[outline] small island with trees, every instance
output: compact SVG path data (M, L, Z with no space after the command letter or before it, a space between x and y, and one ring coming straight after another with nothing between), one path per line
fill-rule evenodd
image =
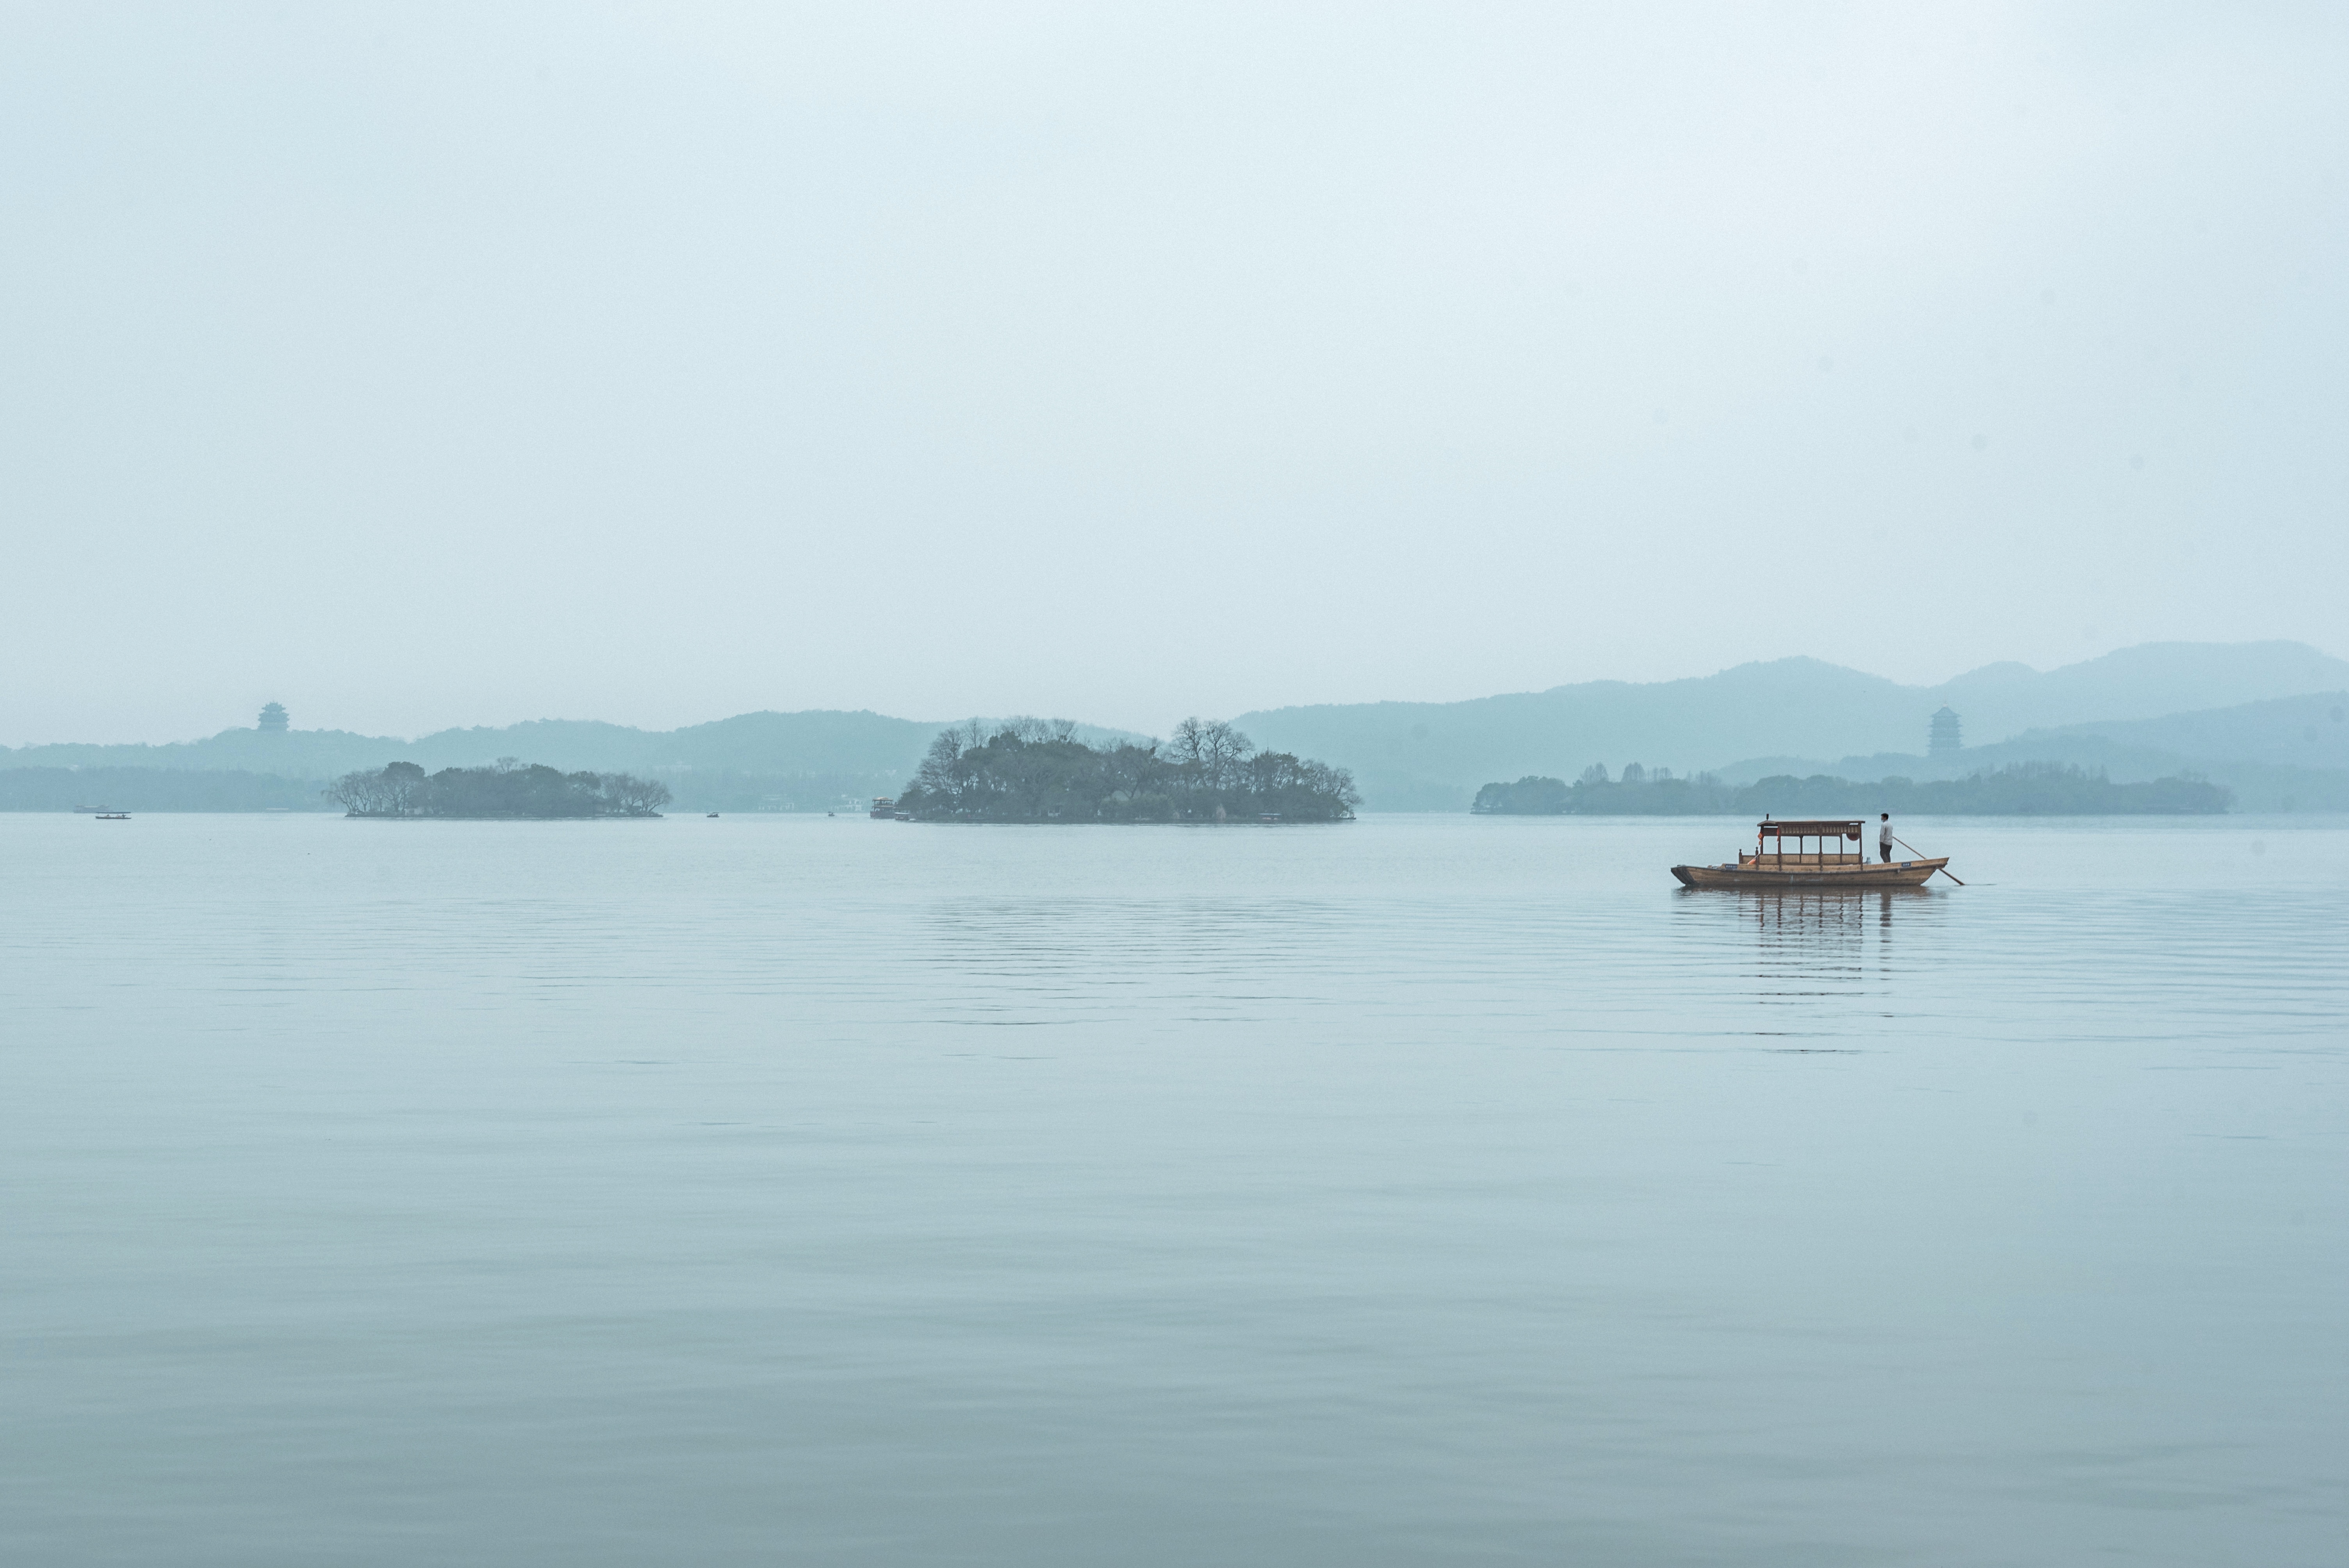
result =
M445 769L430 775L412 762L392 762L378 772L359 771L344 775L325 791L328 798L344 806L350 817L397 819L559 820L614 817L655 818L671 797L667 785L621 773L564 772L544 765L523 765L508 757L490 767Z
M1329 822L1350 820L1360 798L1349 771L1281 752L1260 751L1229 724L1192 719L1178 726L1172 740L1092 746L1076 738L1073 722L1017 719L991 727L974 722L943 731L932 743L916 777L894 802L896 813L918 821L1066 823L1253 822Z

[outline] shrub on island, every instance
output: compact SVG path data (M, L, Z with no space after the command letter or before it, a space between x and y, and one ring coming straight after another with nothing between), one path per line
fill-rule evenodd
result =
M378 772L357 771L339 778L325 793L346 809L348 816L375 818L567 819L656 816L671 797L667 785L621 773L564 772L543 765L518 765L509 758L489 768L450 768L428 776L419 764L395 761Z
M1123 743L1096 747L1077 739L1070 721L1013 720L991 731L976 722L945 731L934 741L916 778L895 799L896 810L916 820L1012 822L1152 822L1278 819L1285 822L1348 820L1360 799L1348 771L1287 753L1259 751L1232 726L1194 719L1179 726L1172 742Z

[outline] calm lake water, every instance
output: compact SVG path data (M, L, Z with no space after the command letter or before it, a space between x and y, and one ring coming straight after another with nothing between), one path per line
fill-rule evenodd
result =
M1751 823L1384 818L1341 828L966 829L780 816L579 824L370 823L320 817L0 818L0 1559L17 1564L429 1564L2340 1563L2349 1541L2349 825L2338 820L1899 823L1972 885L1909 894L1749 896L1681 892L1666 866L1728 856Z

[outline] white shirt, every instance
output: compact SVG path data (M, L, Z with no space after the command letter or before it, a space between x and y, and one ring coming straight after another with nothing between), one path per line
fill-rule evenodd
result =
M1889 821L1886 820L1879 823L1878 841L1880 847L1889 847L1894 840Z

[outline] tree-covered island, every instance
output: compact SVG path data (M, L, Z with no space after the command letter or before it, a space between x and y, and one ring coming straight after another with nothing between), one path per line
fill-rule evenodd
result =
M344 775L325 791L352 817L545 820L656 816L671 797L667 785L621 773L564 772L543 765L523 765L503 758L495 767L449 768L429 775L418 764L396 761L375 772L360 771Z
M897 810L917 820L993 822L1145 822L1260 820L1323 822L1350 820L1360 799L1349 771L1286 753L1259 751L1230 725L1191 719L1177 727L1171 741L1092 746L1075 738L1073 723L1018 719L990 729L975 722L944 731L934 740L916 779L896 799Z

